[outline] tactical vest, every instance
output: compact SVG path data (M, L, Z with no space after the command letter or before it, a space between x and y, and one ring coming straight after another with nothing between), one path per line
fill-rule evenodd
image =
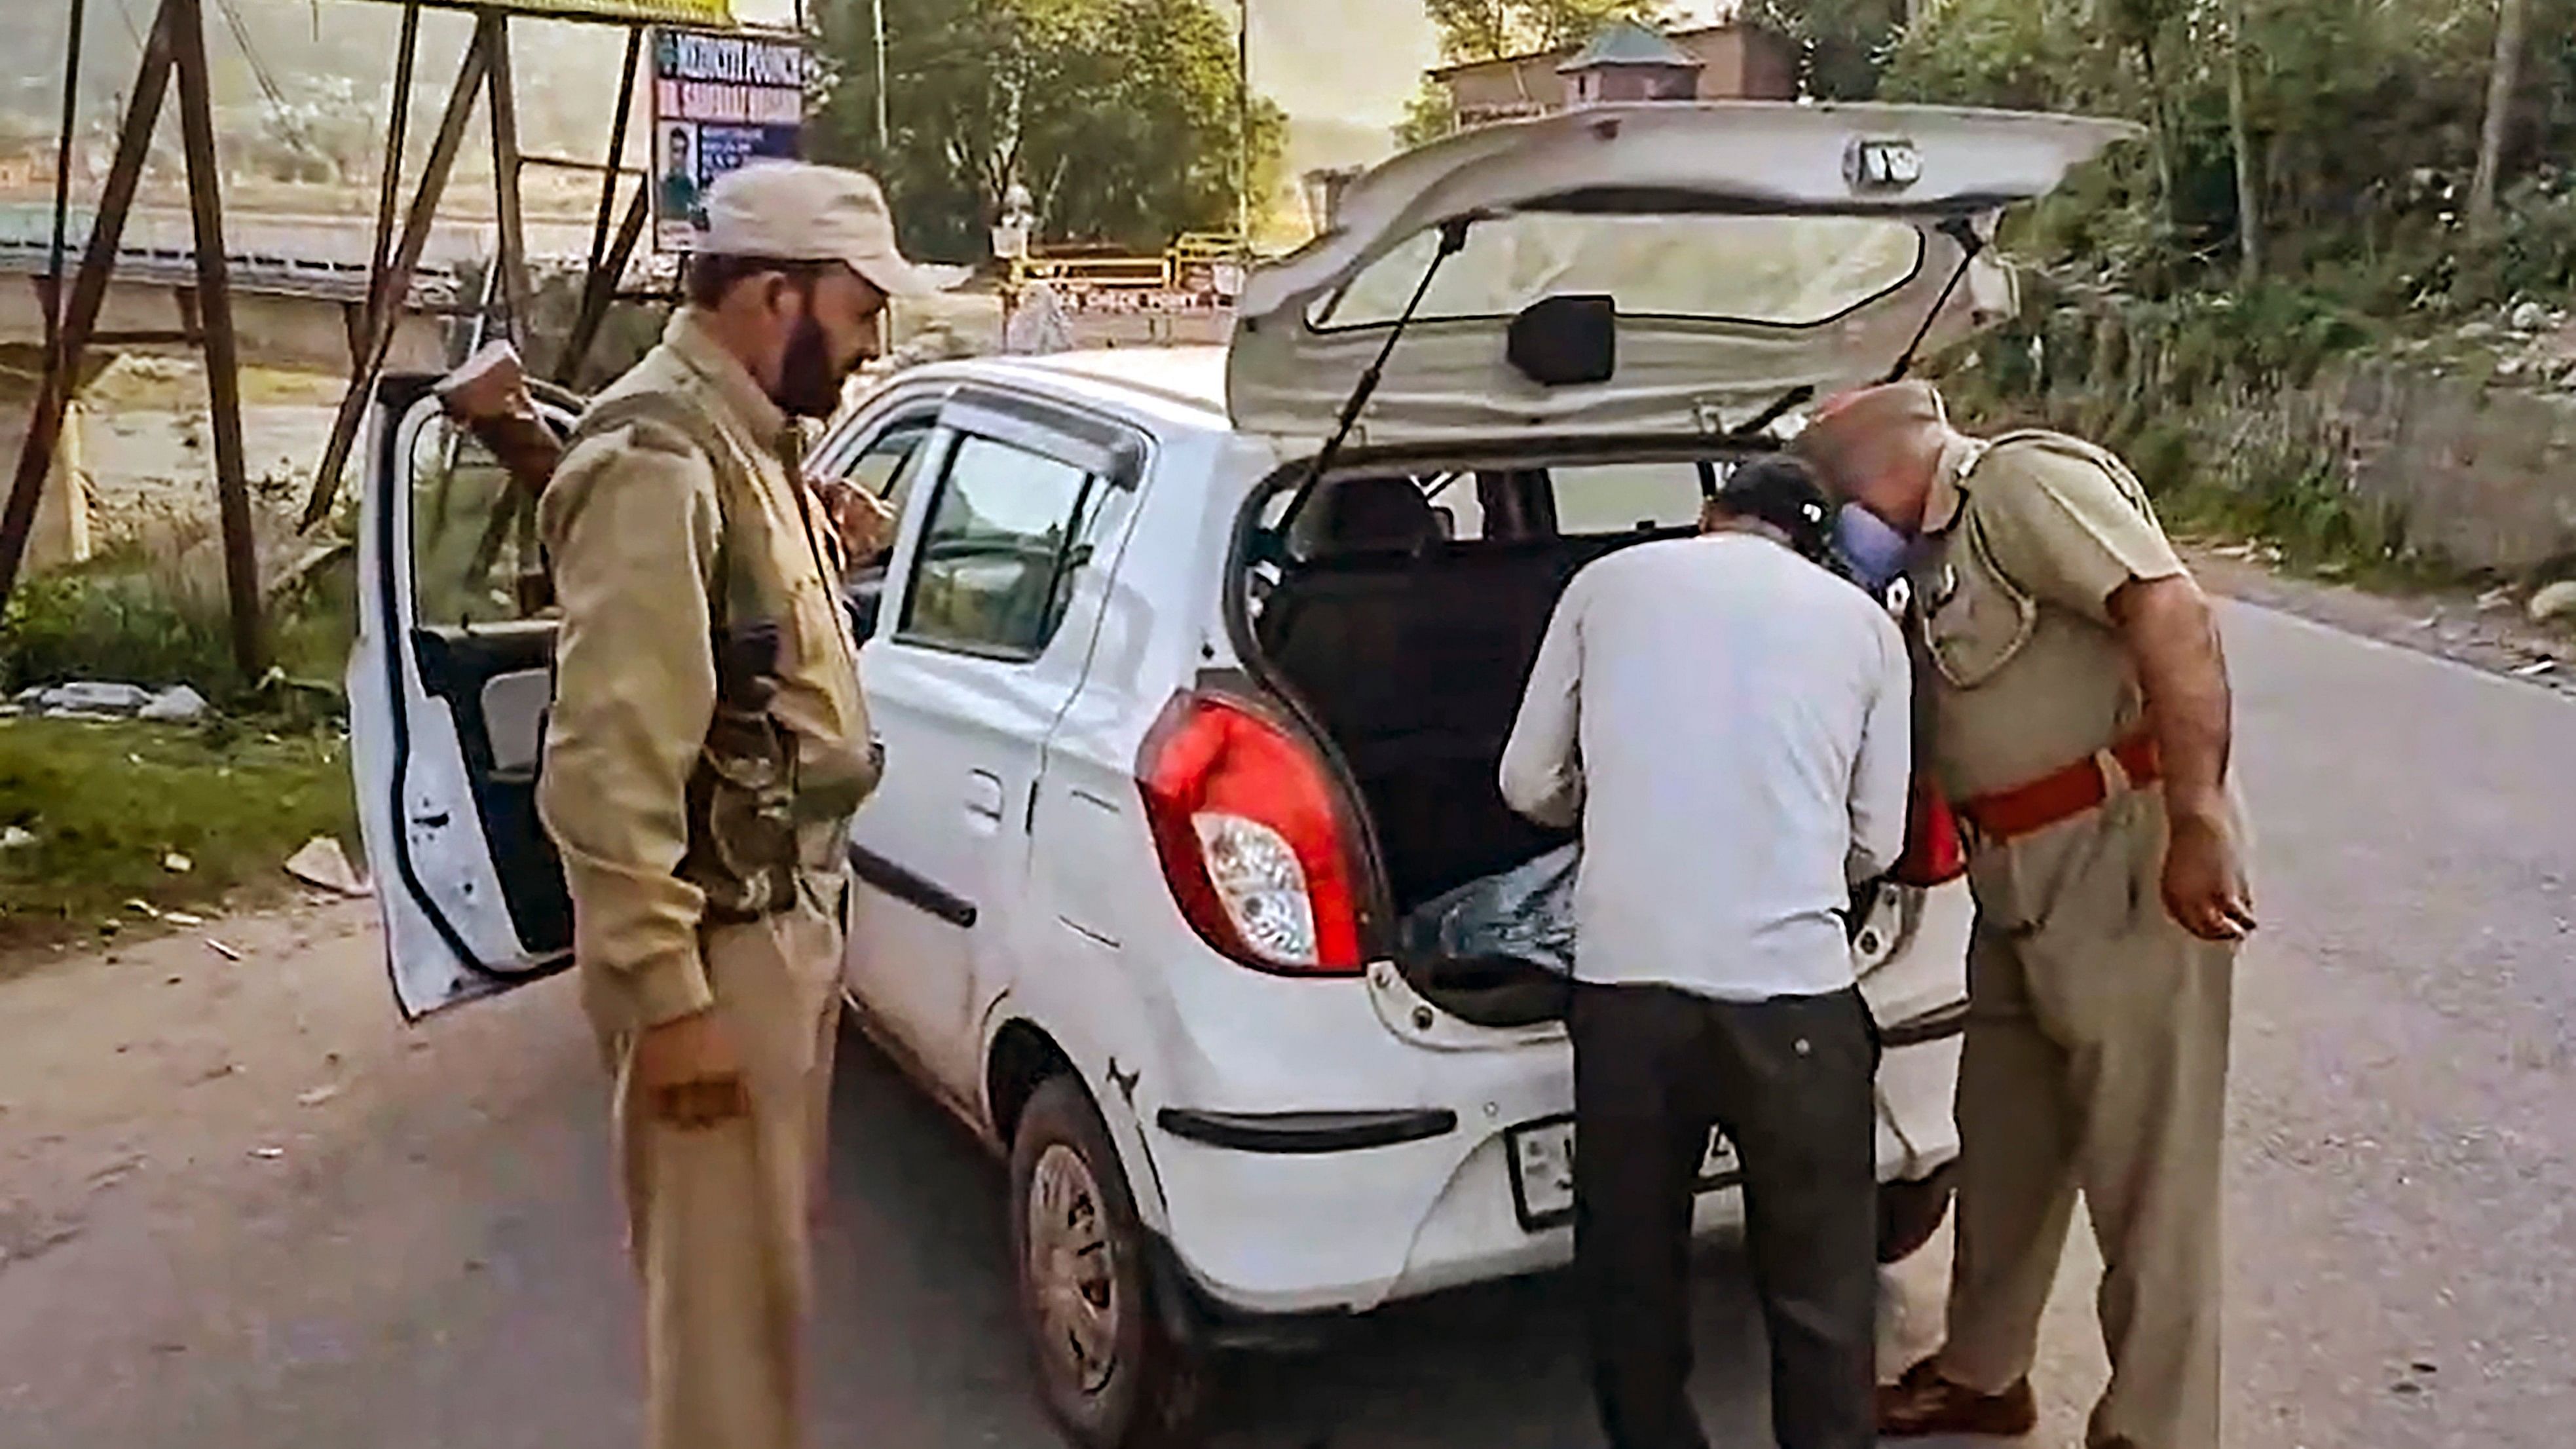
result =
M780 626L736 548L736 517L757 505L753 473L713 417L685 394L645 390L605 400L585 413L565 443L565 457L582 442L627 428L660 431L706 459L713 472L718 515L717 556L708 589L717 696L707 733L686 788L687 845L677 875L703 892L708 922L743 925L796 907L799 855L795 813L798 779L797 739L770 711L777 689Z

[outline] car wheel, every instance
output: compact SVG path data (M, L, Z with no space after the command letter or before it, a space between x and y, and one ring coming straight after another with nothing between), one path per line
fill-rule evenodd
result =
M1196 1354L1172 1335L1155 1300L1143 1229L1105 1124L1076 1078L1061 1074L1040 1084L1023 1110L1012 1141L1009 1215L1021 1313L1046 1407L1073 1443L1084 1449L1163 1449L1188 1441L1201 1405L1203 1380Z
M1911 1257L1925 1247L1943 1224L1955 1193L1954 1164L1945 1164L1926 1179L1882 1183L1878 1191L1878 1262L1890 1266Z

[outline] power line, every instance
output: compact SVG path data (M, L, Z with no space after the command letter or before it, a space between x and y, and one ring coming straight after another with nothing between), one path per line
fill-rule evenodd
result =
M217 6L224 16L227 26L251 71L255 82L273 106L284 110L287 104L284 94L258 54L246 26L232 0L217 0Z
M315 160L329 164L329 159L312 142L290 102L261 57L233 0L216 0L217 5L258 86L285 132L288 142Z

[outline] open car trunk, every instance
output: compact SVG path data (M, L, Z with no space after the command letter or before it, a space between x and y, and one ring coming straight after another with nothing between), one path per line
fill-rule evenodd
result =
M1415 990L1446 1011L1482 1026L1519 1027L1562 1015L1567 979L1541 966L1500 956L1450 956L1405 949L1395 925L1462 887L1535 860L1575 839L1520 818L1501 798L1497 771L1526 683L1558 598L1579 569L1623 546L1695 532L1703 475L1693 458L1669 454L1660 458L1550 464L1521 461L1350 473L1325 482L1289 517L1289 489L1274 494L1248 523L1241 583L1246 656L1257 677L1295 703L1344 764L1367 822L1386 896L1371 916L1391 925L1385 944Z
M1578 569L1620 546L1694 528L1701 498L1726 460L1775 442L1773 424L1833 390L1905 376L1916 360L2011 315L2016 289L1991 244L2002 209L2053 190L2068 171L2137 128L2075 117L1920 107L1719 103L1610 106L1466 132L1387 162L1347 191L1337 224L1304 249L1248 278L1228 359L1227 412L1241 431L1326 441L1320 453L1252 501L1242 531L1236 644L1265 684L1298 703L1346 766L1374 839L1382 923L1566 843L1509 811L1497 785L1498 761L1556 600ZM1396 952L1410 983L1433 1003L1481 1025L1523 1025L1562 1011L1565 978L1501 958L1462 961ZM1353 443L1382 466L1333 466Z

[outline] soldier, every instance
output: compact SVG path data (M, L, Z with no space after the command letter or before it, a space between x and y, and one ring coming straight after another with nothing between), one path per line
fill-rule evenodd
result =
M1905 382L1858 392L1827 406L1796 445L1841 494L1916 542L1910 577L1929 762L1965 824L1978 914L1969 965L1972 1010L1958 1092L1963 1151L1946 1345L1880 1394L1882 1434L2026 1434L2037 1419L2028 1373L2079 1189L2107 1263L2099 1313L2114 1372L2087 1434L2093 1449L2211 1449L2220 1443L2221 1176L2231 989L2236 951L2255 925L2243 861L2244 825L2229 779L2231 696L2211 608L2163 533L2136 478L2107 451L2057 434L2025 432L1979 442L1957 434L1930 386Z
M828 417L852 368L878 351L886 298L922 290L897 248L883 196L868 177L824 167L764 162L729 174L713 187L683 306L647 358L599 398L576 431L539 507L563 616L539 807L570 881L583 1002L610 1061L632 1252L645 1292L649 1443L661 1449L785 1449L799 1441L798 1359L807 1291L809 1195L819 1176L835 1029L848 821L878 776L835 555L872 548L875 517L824 501L801 476L801 418Z

